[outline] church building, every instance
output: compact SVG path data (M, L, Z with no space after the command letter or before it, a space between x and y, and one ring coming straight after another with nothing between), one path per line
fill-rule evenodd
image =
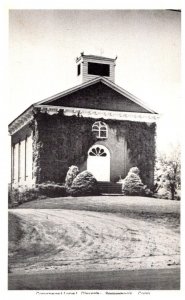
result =
M11 136L11 181L12 187L33 187L37 184L47 182L64 183L66 174L71 165L77 165L80 171L87 170L91 172L98 181L115 183L120 179L125 177L132 166L137 166L140 170L140 176L144 184L151 188L154 180L155 146L156 121L159 115L134 96L119 86L115 84L115 73L116 59L82 53L76 60L76 74L80 84L34 104L29 107L13 121L9 125L9 132Z

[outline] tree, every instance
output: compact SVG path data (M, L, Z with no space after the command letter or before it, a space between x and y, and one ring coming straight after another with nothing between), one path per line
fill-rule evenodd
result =
M159 153L157 157L155 173L155 182L156 192L158 192L160 188L163 188L170 192L171 196L172 201L173 200L175 199L175 195L180 188L181 186L181 179L180 175L181 171L180 150L180 146L178 145L169 153L168 154L164 153Z

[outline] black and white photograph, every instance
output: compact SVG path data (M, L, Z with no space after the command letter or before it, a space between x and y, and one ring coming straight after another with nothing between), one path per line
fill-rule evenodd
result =
M181 121L179 117L181 108L181 9L167 9L9 9L9 95L8 128L9 149L8 218L8 290L49 290L72 291L76 290L125 291L180 290L180 214L181 192Z

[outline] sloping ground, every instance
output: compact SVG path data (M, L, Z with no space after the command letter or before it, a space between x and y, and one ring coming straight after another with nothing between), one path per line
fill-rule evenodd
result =
M18 208L52 209L69 209L86 210L104 212L109 212L114 213L119 212L126 213L124 212L145 213L154 213L158 214L165 213L178 213L179 215L180 209L180 202L178 201L166 200L153 198L133 196L110 196L105 196L69 197L54 198L40 199L21 204Z
M18 209L22 208L49 209L59 209L78 210L108 213L113 213L119 216L132 218L137 219L146 220L149 222L163 224L171 228L175 228L179 233L180 213L180 202L176 201L142 197L134 196L108 196L104 196L74 197L49 198L45 199L40 199L25 203L19 206Z
M177 225L169 227L169 220L160 222L151 222L144 218L135 218L127 217L121 214L74 210L28 209L14 209L9 213L11 217L9 217L10 222L9 231L13 228L15 222L19 229L17 229L20 233L15 240L14 235L9 234L9 264L11 272L26 272L31 273L36 272L69 271L134 269L167 268L179 266L179 232L177 229Z

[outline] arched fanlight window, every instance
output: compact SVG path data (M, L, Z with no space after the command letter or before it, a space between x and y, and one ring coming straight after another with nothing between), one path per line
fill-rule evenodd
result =
M89 156L100 156L104 157L108 155L107 154L104 149L105 148L101 148L97 146L98 147L94 146L96 147L92 147L90 153L89 151Z
M94 123L92 127L92 132L94 132L95 133L97 138L108 138L108 130L107 126L104 122L100 121L98 121Z

